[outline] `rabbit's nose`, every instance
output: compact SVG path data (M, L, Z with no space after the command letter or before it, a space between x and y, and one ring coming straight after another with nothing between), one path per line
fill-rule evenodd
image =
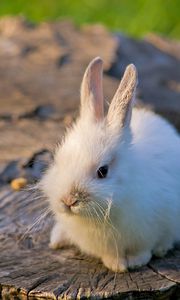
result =
M70 195L65 197L61 200L65 203L63 204L65 204L69 207L70 207L77 204L78 200L74 197Z

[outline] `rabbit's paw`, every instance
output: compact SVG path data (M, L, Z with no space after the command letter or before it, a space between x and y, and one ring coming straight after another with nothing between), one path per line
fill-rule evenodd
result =
M125 259L123 258L119 258L111 256L106 255L106 256L103 257L102 260L105 266L109 269L115 272L126 272L127 270L127 263Z
M128 255L127 258L128 268L132 269L138 267L140 267L147 264L150 261L151 257L152 256L150 251L145 251L147 252L143 252L135 256L132 256Z
M69 245L69 241L67 239L65 234L62 230L61 226L57 223L56 223L53 228L50 235L50 240L49 247L52 249L58 249L63 247Z

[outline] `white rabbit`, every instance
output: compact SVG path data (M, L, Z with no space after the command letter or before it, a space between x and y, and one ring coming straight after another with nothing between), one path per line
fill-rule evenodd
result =
M165 255L168 250L172 248L175 241L180 240L180 137L174 128L164 118L144 109L133 109L137 80L137 74L135 66L131 64L126 69L118 89L110 105L107 116L104 116L102 84L102 61L98 56L89 65L85 73L82 83L80 116L74 125L70 128L61 144L57 147L53 162L40 182L40 187L48 199L55 217L56 223L51 233L50 246L56 248L69 244L77 245L82 251L101 259L106 267L114 271L122 272L130 268L147 264L151 258L152 254L159 256Z

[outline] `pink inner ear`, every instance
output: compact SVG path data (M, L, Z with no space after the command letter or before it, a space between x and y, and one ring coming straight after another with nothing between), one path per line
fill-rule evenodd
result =
M82 84L81 95L81 102L82 110L84 111L90 108L93 109L93 113L95 118L98 120L104 117L104 107L103 98L102 77L102 62L101 58L97 57L90 63L85 73Z
M93 95L94 106L95 114L96 118L98 119L102 118L104 114L103 100L103 96L102 77L102 63L101 59L98 59L93 65L91 69L90 80L90 90L92 91Z
M126 69L122 79L118 88L111 102L107 116L108 123L115 127L120 128L129 126L131 118L131 115L136 88L137 82L138 81L137 76L137 72L135 66L131 63Z

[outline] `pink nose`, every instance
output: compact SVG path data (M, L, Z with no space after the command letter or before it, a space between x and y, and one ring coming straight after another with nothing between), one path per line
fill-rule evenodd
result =
M70 195L66 197L64 197L62 201L69 207L75 205L77 203L77 199L74 198L76 197L74 197Z

